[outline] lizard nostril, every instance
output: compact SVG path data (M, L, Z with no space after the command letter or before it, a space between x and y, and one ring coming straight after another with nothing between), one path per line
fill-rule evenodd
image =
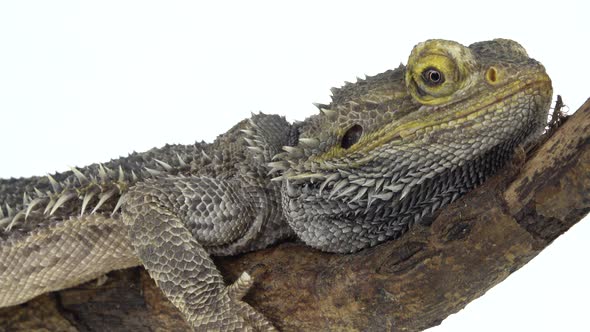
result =
M345 149L347 149L358 142L363 133L363 129L360 125L356 124L349 129L347 131L342 138L341 143L341 147Z

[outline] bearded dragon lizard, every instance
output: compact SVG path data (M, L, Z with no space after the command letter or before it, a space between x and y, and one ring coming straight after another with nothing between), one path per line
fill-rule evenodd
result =
M429 40L414 46L406 65L332 90L331 104L317 105L321 113L291 124L278 115L256 114L233 127L210 144L170 145L49 176L0 180L0 307L20 304L40 294L71 287L117 269L143 265L169 300L182 312L194 330L273 330L272 324L241 298L253 282L247 272L227 287L209 255L231 255L259 249L295 236L313 248L336 253L352 253L402 236L410 227L480 184L509 160L516 146L533 141L544 129L552 94L551 82L542 65L528 56L524 48L512 40L498 39L465 46L452 41Z

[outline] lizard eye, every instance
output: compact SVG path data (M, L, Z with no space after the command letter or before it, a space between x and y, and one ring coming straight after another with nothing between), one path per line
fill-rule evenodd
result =
M408 60L405 75L405 84L412 98L421 104L430 106L441 105L451 102L457 98L456 92L468 87L467 78L475 73L480 74L476 69L476 60L472 50L458 43L440 40L429 40L415 46Z
M430 86L436 86L441 84L445 82L444 75L440 71L434 68L428 68L423 71L421 75L424 82L425 83Z
M349 129L347 131L342 138L341 143L341 147L345 149L349 148L353 145L357 143L362 135L363 129L359 124L353 126Z

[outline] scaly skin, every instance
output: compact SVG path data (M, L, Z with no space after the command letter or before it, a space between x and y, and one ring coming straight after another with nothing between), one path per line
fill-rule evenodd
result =
M544 127L552 94L551 82L542 65L528 56L523 48L511 40L497 40L477 43L467 47L451 41L432 40L416 45L406 65L334 90L331 105L318 105L321 113L292 125L280 116L259 114L241 122L211 144L166 147L51 176L0 181L0 224L6 230L0 234L0 307L22 303L39 294L76 285L114 269L143 264L170 301L180 309L195 330L273 330L272 324L241 299L253 281L246 272L228 288L208 255L230 255L262 248L295 235L309 245L329 252L350 253L399 237L414 224L425 220L433 213L482 182L509 160L515 147L535 139Z

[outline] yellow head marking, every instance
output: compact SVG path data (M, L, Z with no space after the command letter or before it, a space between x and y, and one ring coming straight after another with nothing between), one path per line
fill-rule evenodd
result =
M452 100L452 95L457 91L465 87L469 82L469 78L474 69L476 61L470 50L462 45L455 42L439 40L431 40L419 44L414 48L408 60L408 64L406 69L405 80L409 93L419 102L426 105L438 105L447 103Z

